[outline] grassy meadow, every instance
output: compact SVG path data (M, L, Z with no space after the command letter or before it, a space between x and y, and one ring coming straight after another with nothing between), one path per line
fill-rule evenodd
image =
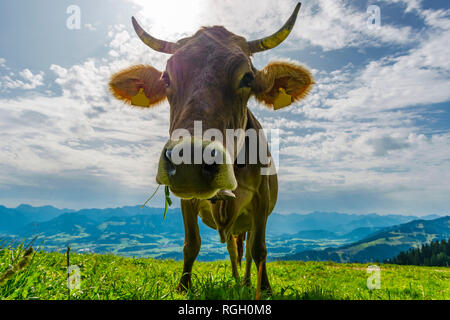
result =
M55 299L59 300L72 299L130 299L134 300L147 299L222 299L226 300L245 299L255 299L256 267L253 266L252 287L244 287L232 277L229 261L199 262L194 263L193 288L185 294L179 294L175 289L182 270L182 261L158 260L147 258L129 258L105 254L70 254L70 265L79 266L81 284L79 289L74 289L69 293L67 286L67 256L60 253L33 252L26 264L23 261L24 248L20 247L16 249L0 249L0 299ZM372 290L367 289L366 282L370 274L366 272L367 264L344 264L325 262L276 261L268 263L268 271L274 295L264 297L270 299L400 299L450 299L450 268L387 265L381 264L381 288ZM242 264L241 275L245 271ZM9 271L9 277L3 277Z

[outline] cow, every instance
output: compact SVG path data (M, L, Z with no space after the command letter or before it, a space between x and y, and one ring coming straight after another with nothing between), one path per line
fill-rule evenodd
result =
M271 62L261 70L254 68L251 59L253 54L274 48L287 39L294 25L302 3L298 3L288 21L275 33L267 37L251 41L230 32L222 26L203 27L192 36L173 42L157 39L146 32L132 16L132 24L141 41L154 50L171 55L167 62L165 71L160 71L149 65L137 65L114 74L109 81L110 90L115 97L129 104L145 108L152 107L167 99L170 106L170 118L169 139L161 152L156 179L158 184L168 186L173 194L181 199L181 209L184 223L185 239L183 249L183 271L177 289L184 292L192 286L191 275L193 264L200 250L201 244L198 223L198 217L208 226L218 231L221 243L226 243L231 263L232 276L239 280L239 268L243 254L244 240L246 266L242 282L251 286L251 273L252 259L257 268L256 298L261 298L261 292L272 293L266 269L267 252L265 238L267 220L277 202L278 186L276 170L263 175L262 169L274 166L264 133L256 136L258 151L263 147L267 159L250 162L251 140L247 135L237 135L225 142L201 135L211 129L225 137L228 129L247 131L252 130L261 131L262 127L247 105L249 98L253 97L271 109L279 109L305 97L314 83L313 77L307 68L294 62L284 61ZM209 151L215 161L205 161L201 153L199 161L189 161L196 157L188 152L196 148L204 152L211 145L215 146ZM194 132L199 121L202 125L200 134ZM191 136L177 136L180 131Z

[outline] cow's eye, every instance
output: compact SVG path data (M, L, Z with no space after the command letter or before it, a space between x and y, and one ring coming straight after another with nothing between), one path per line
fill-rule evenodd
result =
M251 87L251 84L254 79L254 77L253 73L249 72L247 72L242 78L240 82L239 88L250 87Z
M166 83L167 87L170 87L170 78L167 72L164 72L162 76L162 80Z

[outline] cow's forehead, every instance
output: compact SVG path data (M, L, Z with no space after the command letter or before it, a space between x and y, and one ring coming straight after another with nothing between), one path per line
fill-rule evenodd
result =
M244 38L236 35L230 32L223 27L217 26L213 27L205 27L199 30L194 36L180 40L182 46L168 61L168 68L180 68L187 67L190 69L210 67L218 68L219 66L226 67L230 64L241 64L249 61L249 52L247 42Z

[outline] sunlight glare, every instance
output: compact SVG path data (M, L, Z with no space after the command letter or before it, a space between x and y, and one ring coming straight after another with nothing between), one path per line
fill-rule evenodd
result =
M200 14L203 0L191 0L187 1L171 0L159 0L155 1L141 0L135 0L133 1L143 9L137 14L138 18L142 19L142 23L149 23L149 25L143 25L150 33L160 38L164 38L168 40L174 40L178 36L187 36L192 34L201 27Z

